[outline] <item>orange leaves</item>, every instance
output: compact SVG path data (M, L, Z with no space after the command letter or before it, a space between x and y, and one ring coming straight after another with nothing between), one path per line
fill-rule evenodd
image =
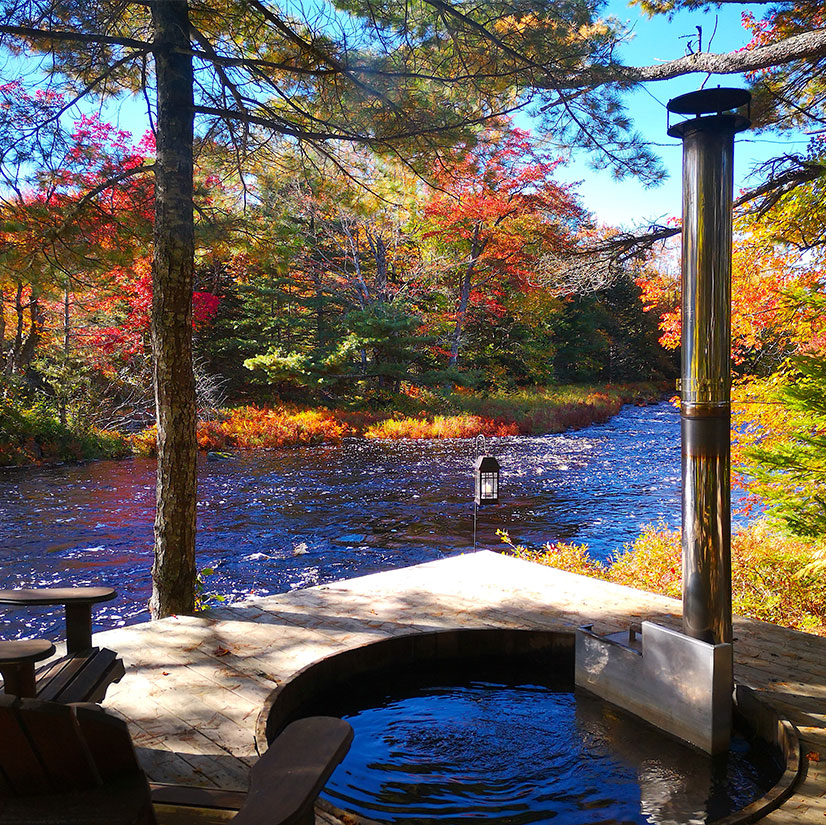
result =
M571 242L571 229L585 216L571 188L553 180L554 171L561 161L538 151L525 131L507 128L504 132L493 132L449 167L441 166L434 172L440 189L425 206L425 215L433 227L424 237L435 237L444 244L470 245L469 254L478 261L479 267L500 268L507 274L515 274L541 251L558 250Z
M343 437L353 434L353 428L336 413L325 410L296 410L281 406L270 408L248 405L224 411L219 420L198 422L197 437L199 449L206 451L221 451L243 449L266 449L340 441ZM156 428L152 426L130 437L132 446L139 455L154 455L156 450Z
M825 277L822 270L779 246L742 223L734 244L732 263L732 313L731 320L732 358L735 364L743 364L765 349L782 350L823 334L826 338L826 324L820 319L808 318L808 326L803 328L805 321L791 306L788 296L789 290L812 285ZM660 313L661 344L670 350L680 346L681 324L680 291L679 275L674 262L666 259L661 269L650 269L636 281L642 292L642 299L646 309Z
M471 438L481 433L496 436L515 435L520 431L516 423L489 419L472 415L438 416L434 418L394 418L377 422L372 414L342 414L326 410L295 410L282 406L266 408L249 405L226 411L220 420L199 422L197 436L199 449L206 451L221 451L241 449L268 449L339 441L346 436L363 435L367 438ZM155 451L156 431L153 426L131 437L132 448L141 455L153 455Z
M285 407L265 408L250 405L229 410L222 420L201 422L198 427L198 445L201 450L216 451L231 449L275 448L284 446L314 444L329 441L338 441L349 433L349 427L332 413L325 410L313 410L295 411Z

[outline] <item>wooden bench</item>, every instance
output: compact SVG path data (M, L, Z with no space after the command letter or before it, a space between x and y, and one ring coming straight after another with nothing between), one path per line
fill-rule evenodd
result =
M57 588L0 590L0 605L22 607L63 605L65 609L66 641L67 652L65 656L44 666L35 673L35 663L55 654L54 646L44 640L31 640L0 642L0 668L6 693L68 703L88 701L97 702L103 699L109 685L121 679L124 674L123 663L112 650L92 646L92 608L95 604L115 598L116 590L106 587L84 587L80 588Z
M126 723L91 704L71 705L0 695L0 825L153 825L157 824L150 787L138 762ZM311 717L295 721L282 732L252 769L250 790L241 811L231 820L237 825L308 825L314 821L313 806L318 793L349 748L353 734L349 723L333 717ZM218 792L162 785L156 795L169 802L202 805Z

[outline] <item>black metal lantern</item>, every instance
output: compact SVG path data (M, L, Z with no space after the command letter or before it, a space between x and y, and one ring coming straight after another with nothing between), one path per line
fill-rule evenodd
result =
M499 482L500 466L497 460L491 455L480 455L476 460L474 466L475 488L475 503L479 505L499 503Z

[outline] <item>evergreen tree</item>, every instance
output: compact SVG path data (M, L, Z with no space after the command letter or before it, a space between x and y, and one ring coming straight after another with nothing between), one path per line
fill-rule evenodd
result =
M826 339L823 334L826 315L826 289L818 289L798 290L793 293L801 327L812 331L801 352L789 358L782 369L768 383L768 390L762 404L763 420L756 442L745 450L743 471L749 479L749 488L764 500L769 515L793 534L817 540L826 548Z

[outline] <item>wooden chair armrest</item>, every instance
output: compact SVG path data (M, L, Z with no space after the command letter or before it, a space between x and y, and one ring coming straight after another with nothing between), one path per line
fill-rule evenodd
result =
M34 697L36 691L34 666L35 662L43 660L55 653L55 647L51 642L42 639L0 642L0 673L4 677L4 693L25 697Z
M31 640L7 641L0 642L0 664L18 664L26 662L32 663L45 659L54 654L55 648L52 643L44 639L35 639Z
M336 767L346 755L353 738L352 728L346 721L332 717L309 717L292 722L272 743L252 769L250 788L245 805L233 821L234 825L303 825L311 817L315 799Z
M66 640L68 653L74 653L91 648L91 612L93 604L114 599L117 594L112 587L78 587L76 588L51 588L0 590L0 604L22 606L64 605L66 617Z
M105 713L107 712L100 704L93 702L72 702L67 705L76 709L81 709L85 711Z
M76 603L87 603L91 604L112 599L117 595L113 587L77 587L75 588L54 588L12 589L0 590L0 604L27 606L40 605L66 605Z

